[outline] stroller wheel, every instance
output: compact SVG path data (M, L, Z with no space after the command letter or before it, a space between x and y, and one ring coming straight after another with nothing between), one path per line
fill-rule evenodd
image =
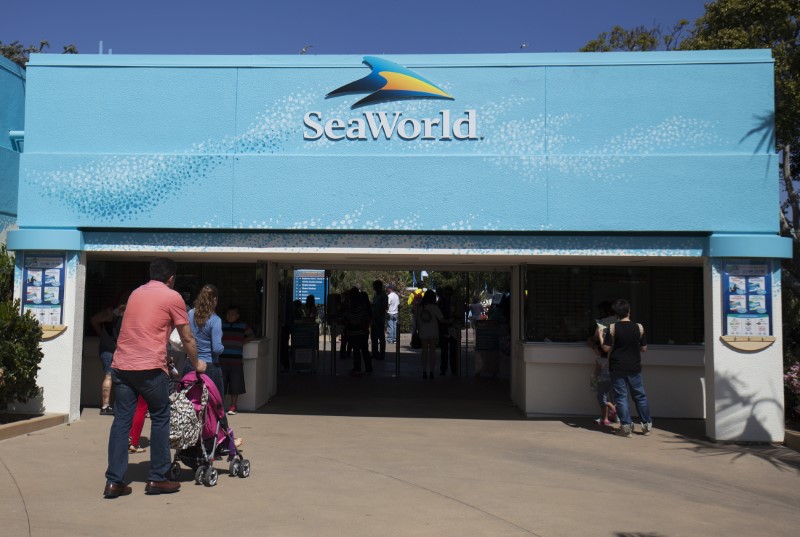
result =
M208 487L212 487L216 485L218 480L218 470L213 467L209 467L205 475L205 485Z
M181 470L179 462L173 462L170 467L169 471L168 476L171 481L177 481L180 475L180 470Z
M229 477L236 477L239 475L241 468L241 463L239 457L234 458L230 461L229 470Z
M250 474L250 462L248 459L244 459L241 463L241 469L240 467L239 477L242 478L247 478Z
M200 485L204 484L207 467L205 466L199 466L196 471L195 474L195 484Z

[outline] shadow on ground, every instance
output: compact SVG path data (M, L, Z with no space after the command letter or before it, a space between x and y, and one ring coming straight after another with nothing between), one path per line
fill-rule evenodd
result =
M656 431L663 431L671 434L674 439L665 441L666 446L673 444L679 449L690 450L695 453L705 456L725 456L730 457L732 462L747 456L757 457L769 463L782 471L796 471L800 473L800 453L794 451L783 446L766 443L742 442L714 442L707 437L705 430L705 420L695 419L654 419L654 424ZM565 424L574 428L579 428L603 434L615 434L616 427L601 426L590 418L570 418L560 420ZM639 432L640 428L636 426L634 431Z
M510 399L508 381L500 379L487 380L470 377L437 374L433 380L421 378L410 372L401 372L400 377L393 377L391 372L379 371L378 366L372 375L352 376L347 373L336 376L304 373L283 373L279 381L278 394L257 412L269 414L311 415L463 419L516 420L524 419L523 415Z

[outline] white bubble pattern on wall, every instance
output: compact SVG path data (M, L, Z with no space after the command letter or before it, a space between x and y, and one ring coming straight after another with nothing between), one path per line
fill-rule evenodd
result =
M304 113L319 104L325 89L319 87L297 91L266 106L242 134L217 141L209 140L196 143L182 154L108 156L76 168L46 172L36 170L28 171L32 184L47 196L58 200L76 213L97 221L129 221L150 213L155 207L178 200L186 188L194 186L235 155L281 153L297 139L296 131ZM668 150L699 147L719 141L710 122L676 116L649 127L636 127L610 137L602 144L567 155L567 149L580 146L577 137L564 133L584 118L568 114L519 119L518 110L531 104L534 98L512 95L480 107L479 131L489 134L478 142L459 145L459 150L485 156L486 161L511 171L521 183L533 183L545 180L545 168L550 165L560 172L599 181L632 181L622 168L637 158ZM333 215L325 214L288 222L280 214L260 221L239 222L236 226L251 229L383 229L404 230L429 229L431 224L422 216L427 212L409 206L407 215L392 213L390 226L383 225L385 208L371 199L368 204ZM429 153L450 151L452 146L433 140L416 139L380 145L380 150L389 153ZM502 223L499 219L476 226L483 213L475 213L439 226L443 231L486 230L500 229ZM409 101L403 103L403 113L410 117L422 117L441 109L441 101ZM327 152L334 143L324 138L312 144L301 144L297 150L307 152ZM230 223L225 218L213 216L191 226L198 228L228 227ZM345 99L326 112L332 117L346 117L351 113L349 101ZM478 106L463 102L464 109Z

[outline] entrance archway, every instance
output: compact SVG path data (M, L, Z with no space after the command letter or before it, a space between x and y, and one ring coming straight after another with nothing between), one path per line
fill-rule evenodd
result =
M468 417L509 416L510 364L509 309L503 309L509 298L510 276L509 271L413 270L384 267L374 271L368 267L324 269L327 280L325 307L319 306L320 315L312 320L319 334L313 357L308 354L307 341L301 336L296 343L286 339L291 331L293 309L291 303L304 315L303 285L292 277L296 272L304 276L307 270L281 266L278 281L282 337L277 393L264 412L406 416ZM361 361L355 366L352 349L348 348L344 321L339 311L341 299L352 288L366 292L373 303L376 294L371 287L375 280L395 286L400 299L398 340L386 347L385 359L380 359L380 342L370 339L371 373L365 371L366 364ZM423 289L435 290L443 297L447 288L453 320L453 331L445 327L440 337L449 341L452 359L441 362L442 346L437 351L435 370L433 377L423 378L419 350L412 339L412 305L414 297ZM471 323L469 306L473 299L483 306L492 319ZM476 335L489 328L481 325L492 325L494 346L476 345ZM294 330L307 331L307 318L294 325ZM305 357L295 361L297 355Z

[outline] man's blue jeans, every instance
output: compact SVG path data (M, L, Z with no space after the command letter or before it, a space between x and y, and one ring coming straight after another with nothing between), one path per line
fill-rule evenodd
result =
M170 409L168 377L163 370L126 371L112 368L111 373L116 395L114 420L110 432L108 450L108 467L105 475L108 483L124 483L128 464L128 439L139 394L143 397L148 406L151 422L150 447L150 467L147 479L151 481L165 481L171 462L169 443L169 427Z
M387 341L394 343L397 339L397 328L398 314L387 314L388 322L387 321L388 328Z
M622 425L628 425L632 423L632 419L628 405L628 394L630 393L636 407L641 423L651 423L651 418L649 408L649 403L643 385L641 373L630 375L620 374L611 372L611 375L616 407L618 416Z

